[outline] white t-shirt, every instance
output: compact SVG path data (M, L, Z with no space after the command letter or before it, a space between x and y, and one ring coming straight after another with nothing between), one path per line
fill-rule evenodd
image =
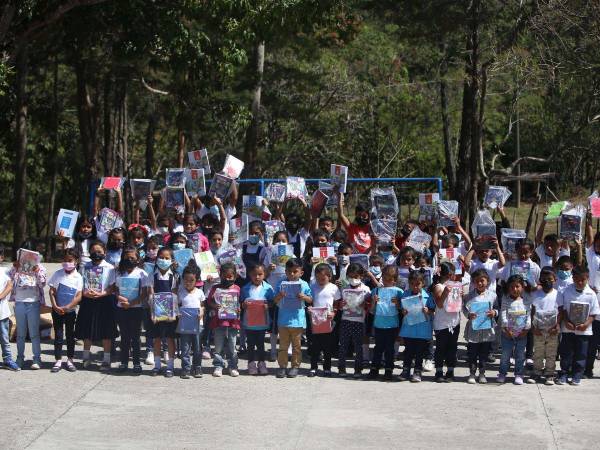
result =
M586 248L586 258L588 266L589 272L589 286L597 292L600 292L600 254L595 253L593 243L591 247Z
M460 312L447 312L444 307L440 308L436 306L433 322L433 326L434 330L452 329L460 324ZM446 287L441 284L442 290ZM439 286L439 284L434 286ZM433 292L433 286L432 289Z
M120 287L123 279L131 279L138 280L139 294L140 296L142 293L142 289L147 287L152 286L152 281L144 270L136 266L131 273L116 273L116 280L115 282L117 287ZM132 308L140 308L144 306L140 303L129 307ZM121 307L119 303L117 303L117 307Z
M75 270L69 273L65 272L64 269L60 269L51 276L48 282L48 286L58 290L60 284L61 284L67 287L75 289L77 292L81 292L83 289L83 278L80 273Z
M313 301L312 306L317 307L328 307L331 312L333 309L333 305L334 301L341 299L341 293L338 287L334 283L329 283L324 286L319 285L317 282L314 282L309 285L313 294Z
M557 300L557 305L564 308L562 309L569 315L570 306L571 302L575 301L588 303L590 306L588 314L597 316L600 315L600 309L597 296L591 288L587 286L580 292L575 289L575 285L571 285L558 294ZM567 330L564 320L561 326L561 333L573 333L579 335L593 335L591 323L585 331L571 330Z
M6 296L0 300L0 320L3 320L11 316L11 312L9 304L10 292L8 292ZM0 270L0 293L6 288L7 284L11 279L7 275L5 270Z
M539 265L534 262L529 258L529 259L523 262L529 263L529 268L531 280L527 280L536 284L539 282L539 278L541 270ZM500 271L500 275L498 278L505 281L511 276L511 268L512 264L519 261L509 261Z
M531 294L531 304L535 307L536 311L540 312L557 311L558 309L557 301L559 293L556 289L552 289L550 292L546 293L541 288Z
M180 286L178 293L178 297L179 303L182 308L201 308L202 303L205 301L205 297L204 292L200 289L196 288L191 292L187 291L186 287Z
M115 269L111 264L104 260L95 267L91 262L86 264L83 271L84 290L86 289L98 291L106 291L111 286L115 284Z
M488 258L488 260L484 262L478 258L474 258L471 262L469 273L472 275L476 270L481 269L485 270L489 276L490 280L489 284L488 289L494 292L496 291L496 284L499 273L501 269L499 265L499 261L494 259ZM472 285L470 291L474 290L476 286Z
M85 239L81 241L81 252L79 260L79 267L83 268L85 264L91 261L90 256L89 249L89 245L92 239ZM75 248L76 244L75 240L69 239L67 243L67 248Z
M542 267L548 266L552 267L553 265L552 256L548 256L545 252L545 249L543 245L539 245L535 250L540 262L539 266ZM563 256L570 256L570 249L565 249L561 247L559 250L557 259Z

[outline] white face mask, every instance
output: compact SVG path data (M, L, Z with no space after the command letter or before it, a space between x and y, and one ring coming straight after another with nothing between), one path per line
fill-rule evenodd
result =
M162 234L167 234L169 232L169 228L167 227L158 227L158 231Z
M353 287L359 286L361 282L361 280L356 278L347 278L348 283Z
M349 255L341 255L339 258L340 264L344 266L348 265L350 261Z

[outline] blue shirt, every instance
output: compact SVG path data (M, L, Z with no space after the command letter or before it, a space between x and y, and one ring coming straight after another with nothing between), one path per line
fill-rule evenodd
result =
M397 306L391 303L391 299L395 298L400 302L403 292L399 287L392 287L380 288L378 287L373 289L371 293L372 296L377 295L379 299L374 312L374 321L373 326L376 328L399 328L399 316ZM390 299L388 304L387 299Z
M244 285L241 290L240 297L240 301L242 302L248 299L255 300L263 300L270 305L272 303L274 295L274 291L271 285L263 280L261 286L255 286L250 282ZM265 310L266 318L266 326L247 326L247 314L244 314L243 319L243 328L251 330L266 330L270 328L270 318L268 313L267 315ZM250 295L253 288L257 289Z
M430 340L432 336L432 316L428 314L426 317L426 321L412 325L408 325L404 320L400 332L400 337L423 339ZM420 295L424 306L426 306L432 312L435 308L435 304L432 297L422 288ZM414 295L410 289L407 289L402 296L403 299Z
M302 301L299 309L278 308L278 319L277 323L279 327L302 328L306 328L306 316L304 308L305 304ZM312 298L312 292L307 282L303 280L299 280L301 285L301 293ZM275 291L275 296L277 296L281 289L281 285L283 281L290 281L288 280L282 280L277 283Z

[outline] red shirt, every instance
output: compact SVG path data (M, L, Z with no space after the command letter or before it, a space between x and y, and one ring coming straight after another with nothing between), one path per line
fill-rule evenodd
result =
M348 241L358 253L367 253L371 247L372 243L372 239L371 234L370 225L361 226L355 223L351 223L347 229L348 237Z

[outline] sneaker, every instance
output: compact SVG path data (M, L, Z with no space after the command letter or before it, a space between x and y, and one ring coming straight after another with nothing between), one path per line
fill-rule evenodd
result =
M489 354L487 358L487 362L491 364L491 363L495 363L496 359L494 355L490 354Z
M527 384L535 384L539 382L541 377L537 376L533 376L535 377L529 377L526 381Z
M211 358L210 352L206 351L205 350L202 354L202 359L205 360L210 360Z
M372 368L370 370L367 375L367 379L372 380L373 380L377 379L379 374L379 370Z
M150 375L154 377L159 375L160 373L160 369L155 367L151 370L151 371Z
M223 370L222 367L215 367L213 372L212 375L214 377L221 377L222 375Z
M287 377L289 378L293 378L297 377L298 373L298 368L290 368L287 373Z
M410 377L410 372L408 371L403 370L399 376L398 380L401 381L405 381L409 379Z
M146 359L144 360L144 364L149 365L154 365L154 356L153 352L148 352Z
M36 362L33 362L31 366L31 370L39 370L40 368L40 364Z
M252 361L248 363L248 375L256 375L258 374L258 370L256 362Z
M443 374L441 371L437 371L439 372L436 372L434 380L437 383L441 383L445 381Z
M497 379L496 377L496 382L500 384L501 384L505 383L506 379L506 375L502 374L498 374Z
M90 369L92 364L91 361L92 360L86 359L88 360L83 360L83 369L88 370Z
M268 375L269 372L265 362L264 361L260 361L258 364L258 373L261 375Z
M570 384L573 386L580 386L581 382L581 375L577 375L579 374L575 375L574 375L573 379L572 379Z
M308 374L307 376L311 378L316 376L316 371L315 369L311 369Z
M567 384L567 376L565 375L561 375L555 382L556 385L563 385Z
M189 370L182 370L181 375L180 373L180 378L183 379L188 379L190 378L190 374Z
M411 382L416 383L421 382L421 375L420 373L415 371L410 379Z
M174 375L174 373L172 369L167 369L165 372L165 378L172 378Z
M12 371L19 371L22 369L12 360L7 360L9 361L4 362L4 367Z
M526 359L526 365L528 368L533 367L534 362L533 361L532 359Z
M355 379L359 379L362 378L362 370L356 370L353 374L353 376L351 376Z
M71 359L68 359L66 363L66 370L70 372L74 372L77 370L76 367Z
M239 371L236 369L230 369L229 372L230 376L233 377L238 377L239 375Z
M470 384L476 384L475 374L470 374L467 380L467 383Z
M523 384L523 380L522 376L515 376L514 383L516 385L521 385Z
M121 363L118 368L117 370L119 373L123 373L127 371L128 367L127 364L125 364Z
M487 384L487 379L484 374L480 374L479 377L478 382L481 384Z
M431 360L428 359L424 361L423 366L423 371L426 372L431 372L435 369L434 364L432 360Z
M285 378L286 376L286 370L283 368L278 368L276 374L276 378Z
M346 376L347 374L346 368L344 367L339 367L338 370L338 374L341 376Z
M547 377L544 384L548 386L553 386L555 384L554 379L554 377Z
M101 364L100 371L105 372L110 371L111 369L111 363L109 362L104 362Z
M393 379L393 370L389 369L385 369L384 376L384 380L387 381L392 381Z
M58 360L60 361L56 361L56 362L51 369L51 373L55 373L59 372L62 368L62 360Z
M201 367L199 367L197 368L192 370L192 374L194 378L201 378L203 377L203 373Z
M445 375L445 382L453 382L455 381L454 372L449 370L448 370Z
M133 366L133 374L136 375L141 375L142 373L142 366L139 364Z

